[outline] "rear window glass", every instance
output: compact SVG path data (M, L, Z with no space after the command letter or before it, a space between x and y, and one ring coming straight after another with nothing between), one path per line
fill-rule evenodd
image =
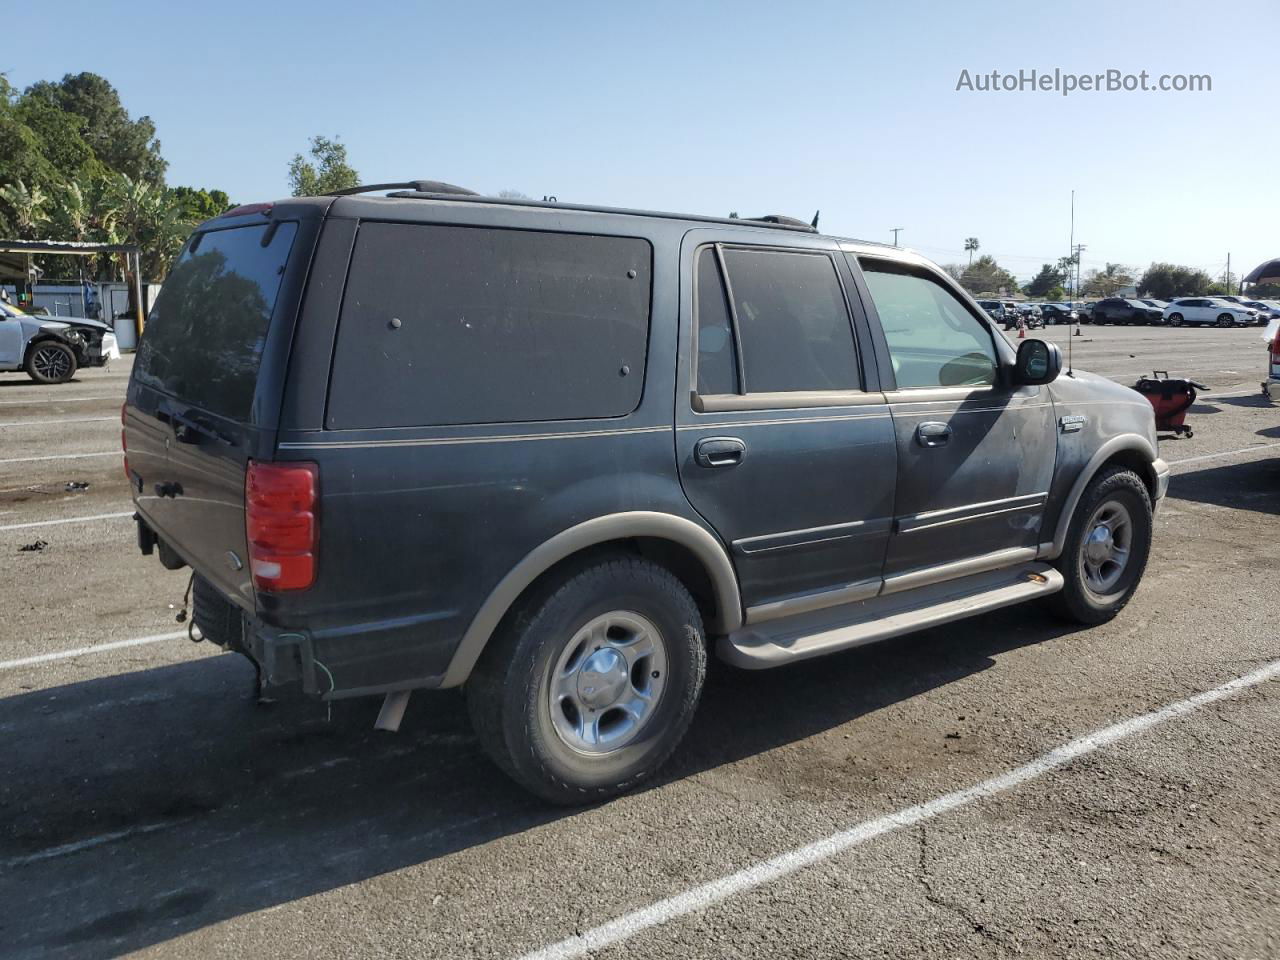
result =
M241 421L249 419L262 352L284 269L298 225L281 221L269 235L270 224L204 232L194 236L168 275L147 320L132 372L136 380L210 412Z
M512 230L373 222L360 227L342 307L329 398L328 426L337 429L619 417L632 412L640 403L648 336L651 248L643 239Z

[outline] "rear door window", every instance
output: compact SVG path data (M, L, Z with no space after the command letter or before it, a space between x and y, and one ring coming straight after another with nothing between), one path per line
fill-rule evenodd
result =
M327 425L335 429L623 417L636 409L641 398L648 338L652 252L648 241L636 238L450 226L367 222L360 225L341 311L330 387Z
M723 247L723 254L742 353L742 391L748 394L803 391L837 391L862 389L850 317L834 262L828 254L751 248Z
M297 223L282 222L195 233L166 279L148 318L132 372L136 380L204 410L243 422L249 419L262 353L285 266L297 231Z

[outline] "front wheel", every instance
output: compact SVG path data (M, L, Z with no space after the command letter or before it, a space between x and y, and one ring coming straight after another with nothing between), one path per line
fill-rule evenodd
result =
M1217 322L1218 327L1223 328L1228 328L1234 325L1234 318L1229 314L1223 314L1218 317Z
M55 341L46 341L35 345L27 357L26 370L31 379L38 383L49 384L63 383L71 379L77 368L75 353L68 345Z
M1178 313L1172 313L1168 319L1168 324L1173 327L1181 327L1183 323L1183 316Z
M1065 619L1093 626L1110 620L1128 603L1141 580L1150 551L1153 523L1151 502L1145 485L1133 471L1118 467L1104 470L1089 484L1076 508L1063 551L1055 564L1064 577L1064 589L1049 599L1054 611Z
M604 799L625 791L652 775L672 754L692 721L706 672L706 651L701 614L685 586L666 569L636 556L619 555L572 573L526 600L509 615L485 651L466 687L468 710L481 745L500 768L526 789L555 804L582 804Z

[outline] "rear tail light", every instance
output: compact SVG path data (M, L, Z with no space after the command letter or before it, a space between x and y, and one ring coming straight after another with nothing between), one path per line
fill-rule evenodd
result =
M1279 329L1269 345L1270 352L1273 358L1280 357L1280 331Z
M271 592L308 589L315 581L318 538L318 465L310 462L269 463L250 460L247 466L245 488L246 525L250 568L255 588Z

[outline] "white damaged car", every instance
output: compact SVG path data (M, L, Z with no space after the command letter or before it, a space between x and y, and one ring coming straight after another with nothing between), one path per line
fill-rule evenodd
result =
M74 317L58 318L28 314L6 302L0 302L0 371L26 371L35 382L48 384L67 382L80 367L102 365L121 356L113 329L101 321Z

